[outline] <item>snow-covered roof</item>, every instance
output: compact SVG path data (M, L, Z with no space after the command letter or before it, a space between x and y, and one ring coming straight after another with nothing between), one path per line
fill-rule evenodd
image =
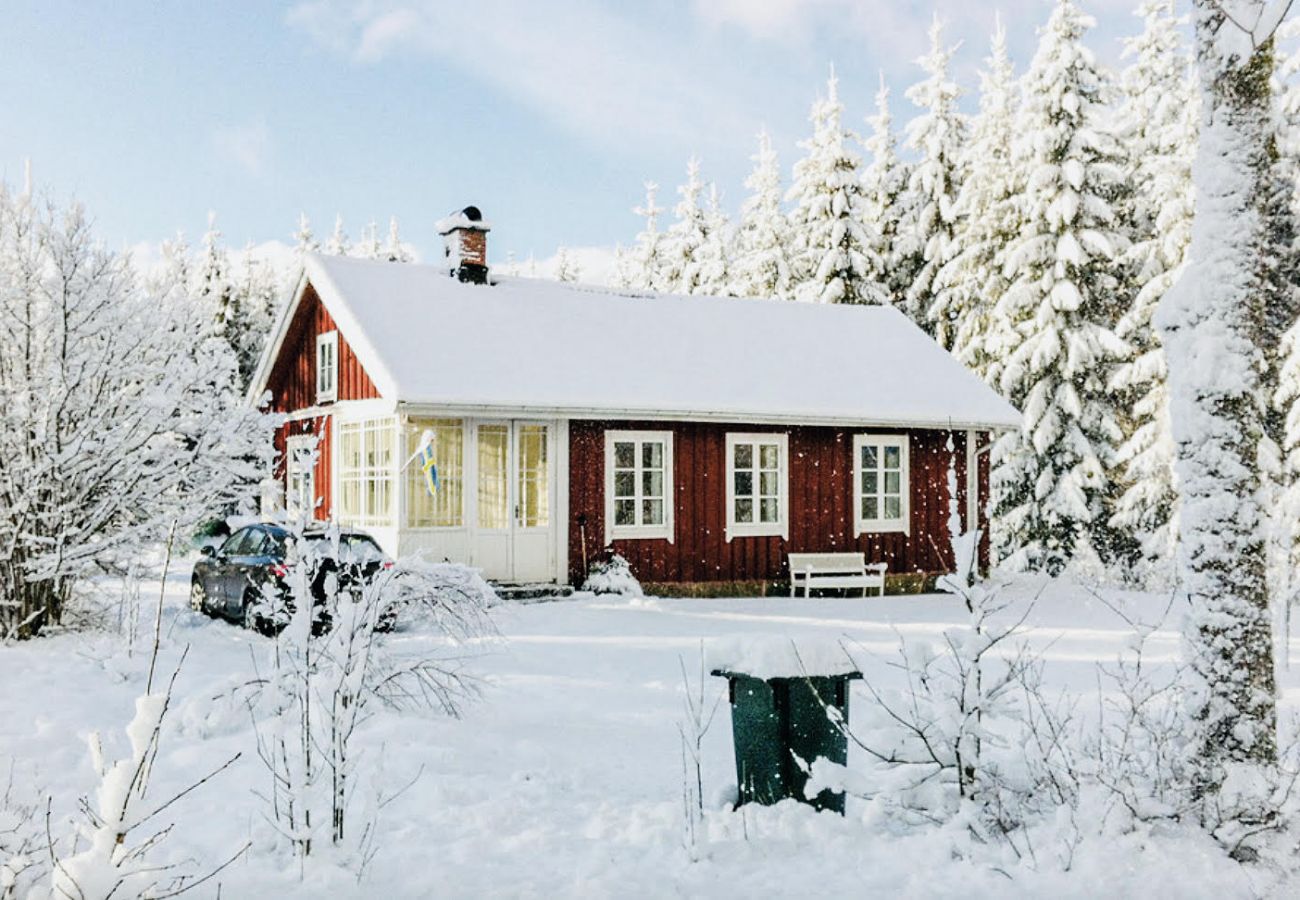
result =
M385 400L414 405L545 411L561 415L729 420L733 421L952 427L1019 427L1020 414L898 311L883 307L820 305L762 300L636 293L532 279L493 276L493 285L462 284L437 265L401 264L313 254L306 257L306 280L310 282ZM271 346L252 393L263 391L277 347ZM293 308L289 308L273 345L281 340Z

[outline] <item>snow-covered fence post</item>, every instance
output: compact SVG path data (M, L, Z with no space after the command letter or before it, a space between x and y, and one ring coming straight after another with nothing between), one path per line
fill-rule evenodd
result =
M1195 33L1202 100L1202 121L1193 172L1196 205L1186 270L1162 301L1155 320L1167 353L1171 431L1177 448L1175 467L1180 499L1178 576L1193 606L1186 631L1190 668L1196 679L1192 713L1199 732L1192 751L1204 823L1213 829L1221 821L1218 800L1226 783L1255 780L1252 770L1276 761L1276 709L1263 524L1259 502L1263 396L1261 348L1276 347L1278 335L1270 335L1264 210L1270 161L1272 34L1289 6L1289 0L1194 0ZM1234 791L1244 804L1263 814L1267 804Z

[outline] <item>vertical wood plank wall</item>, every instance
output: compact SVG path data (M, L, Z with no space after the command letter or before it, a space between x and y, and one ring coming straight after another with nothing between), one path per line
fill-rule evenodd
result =
M910 533L853 535L853 435L866 432L897 433L897 429L780 428L737 424L573 421L570 425L570 578L578 584L583 579L580 515L585 516L587 557L599 559L604 538L604 432L608 429L672 430L673 434L675 540L615 540L611 548L626 558L640 580L670 582L734 581L784 578L787 552L860 551L871 561L887 561L891 573L950 571L953 563L948 537L948 431L910 430ZM781 537L739 537L726 541L725 434L735 432L783 432L788 434L789 542ZM960 509L965 510L965 432L954 432L953 437ZM979 460L980 518L984 526L987 486L987 453Z
M281 350L268 379L268 388L271 393L270 409L275 412L291 413L316 407L316 337L338 329L310 283L287 331ZM318 457L315 469L315 491L321 502L316 509L316 519L328 519L332 514L332 465L329 404L324 404L319 415L286 423L276 432L275 445L278 457L275 475L283 481L287 437L311 434L318 435ZM340 333L338 344L338 400L378 399L380 394L348 343Z

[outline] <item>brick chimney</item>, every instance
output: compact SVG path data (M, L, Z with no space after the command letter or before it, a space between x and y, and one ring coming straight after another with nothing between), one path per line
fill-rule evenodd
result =
M452 213L435 223L437 230L444 238L445 254L449 267L449 274L462 282L484 284L488 283L488 272L486 248L486 235L491 226L483 220L481 211L476 206L468 206L461 210Z

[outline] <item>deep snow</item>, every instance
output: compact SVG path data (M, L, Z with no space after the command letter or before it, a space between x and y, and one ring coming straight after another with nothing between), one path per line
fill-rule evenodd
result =
M939 639L945 627L965 620L959 600L945 596L827 599L628 600L585 595L563 602L497 608L501 639L478 646L471 668L483 678L484 694L459 721L423 712L382 713L366 725L360 741L370 755L382 751L392 784L420 779L381 813L382 849L364 883L322 864L300 881L293 860L275 849L254 792L268 777L254 755L248 713L216 697L249 676L268 639L192 613L185 606L188 576L183 570L168 583L161 670L168 674L186 645L190 647L155 771L156 796L181 787L237 752L245 754L233 767L170 810L176 828L163 853L215 866L251 838L254 848L220 876L223 897L452 897L867 896L1075 896L1124 895L1240 897L1287 891L1269 871L1238 868L1198 836L1139 831L1085 842L1068 873L1045 857L1035 870L1012 859L966 861L953 855L962 842L942 830L896 834L864 803L850 798L845 819L792 803L733 812L723 806L735 780L723 680L707 677L708 699L724 698L704 745L706 830L692 857L683 847L682 762L677 726L683 717L682 662L693 680L700 670L701 641L736 635L854 641L864 649L868 677L885 678L898 638ZM85 738L95 728L118 754L149 664L140 644L131 658L117 635L62 634L0 649L0 768L51 797L56 835L95 785ZM1095 662L1111 661L1129 645L1132 632L1116 614L1084 590L1058 581L1044 589L1026 623L1028 638L1044 651L1050 685L1095 693ZM1147 662L1169 662L1179 654L1177 624L1170 621L1150 638ZM1147 619L1160 614L1167 597L1107 594ZM410 630L390 638L399 652L424 652L439 642L433 634ZM1022 581L1014 590L1021 602L1039 593L1042 583ZM1297 679L1285 669L1279 673L1293 708ZM159 585L144 585L146 611ZM195 893L215 897L215 881ZM860 684L851 702L868 702Z

